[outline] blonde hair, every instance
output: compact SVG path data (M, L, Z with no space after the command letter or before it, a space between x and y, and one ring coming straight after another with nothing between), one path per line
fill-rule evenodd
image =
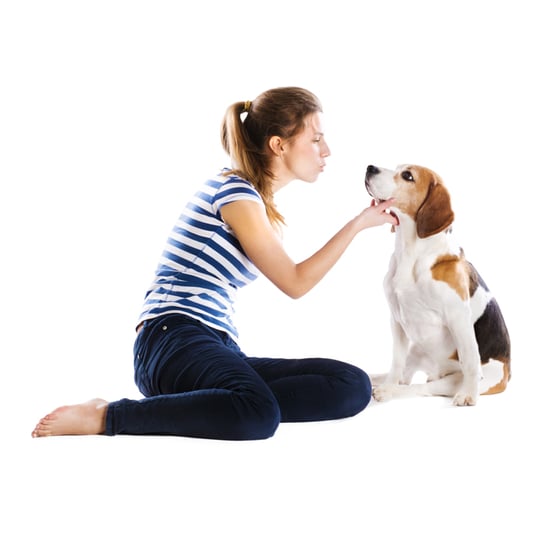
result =
M308 90L298 87L280 87L265 91L252 101L243 101L234 103L228 107L221 125L221 136L222 146L231 159L232 167L228 173L236 174L250 182L260 194L264 202L269 220L273 225L284 224L284 218L278 211L274 202L274 196L272 187L273 175L269 168L271 157L268 141L271 137L278 136L284 139L292 139L304 129L306 117L317 112L322 112L322 107L318 98Z

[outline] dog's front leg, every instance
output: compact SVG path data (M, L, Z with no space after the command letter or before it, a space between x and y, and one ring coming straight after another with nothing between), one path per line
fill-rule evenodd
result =
M400 324L394 320L391 321L391 330L393 339L392 358L392 363L390 369L385 375L374 382L375 387L373 391L373 397L378 401L386 401L392 398L395 392L395 389L403 380L405 369L407 353L409 345L409 340Z
M392 319L391 326L391 330L393 342L392 355L392 362L390 370L387 375L384 383L393 384L405 383L404 376L406 363L409 346L409 340L400 323Z
M454 397L453 404L460 406L471 405L475 405L479 394L479 385L481 377L481 363L478 345L473 327L470 320L470 315L468 314L467 319L450 325L452 328L451 332L456 344L457 352L459 361L463 375L462 383Z

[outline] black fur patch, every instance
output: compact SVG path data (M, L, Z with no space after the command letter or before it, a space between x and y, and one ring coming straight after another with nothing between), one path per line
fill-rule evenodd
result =
M495 299L491 299L481 317L475 322L474 327L476 339L478 343L482 365L492 359L499 360L510 364L511 347L509 334L500 309ZM485 288L485 286L480 277L480 281Z

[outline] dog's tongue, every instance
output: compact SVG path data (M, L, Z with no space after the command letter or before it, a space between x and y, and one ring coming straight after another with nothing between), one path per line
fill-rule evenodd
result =
M389 212L392 217L394 217L397 223L396 224L391 226L391 231L393 234L396 230L396 226L400 224L399 219L396 213L390 210Z

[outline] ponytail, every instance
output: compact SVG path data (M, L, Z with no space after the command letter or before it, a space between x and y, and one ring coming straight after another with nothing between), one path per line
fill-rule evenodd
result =
M284 218L278 211L274 202L274 195L272 185L273 175L269 168L271 154L268 143L271 136L278 136L285 139L291 139L305 128L305 118L313 113L323 111L317 96L302 88L294 87L272 88L261 94L253 101L236 102L228 107L221 125L221 136L222 146L231 159L232 168L229 172L249 181L256 189L264 201L268 218L273 225L284 225Z

